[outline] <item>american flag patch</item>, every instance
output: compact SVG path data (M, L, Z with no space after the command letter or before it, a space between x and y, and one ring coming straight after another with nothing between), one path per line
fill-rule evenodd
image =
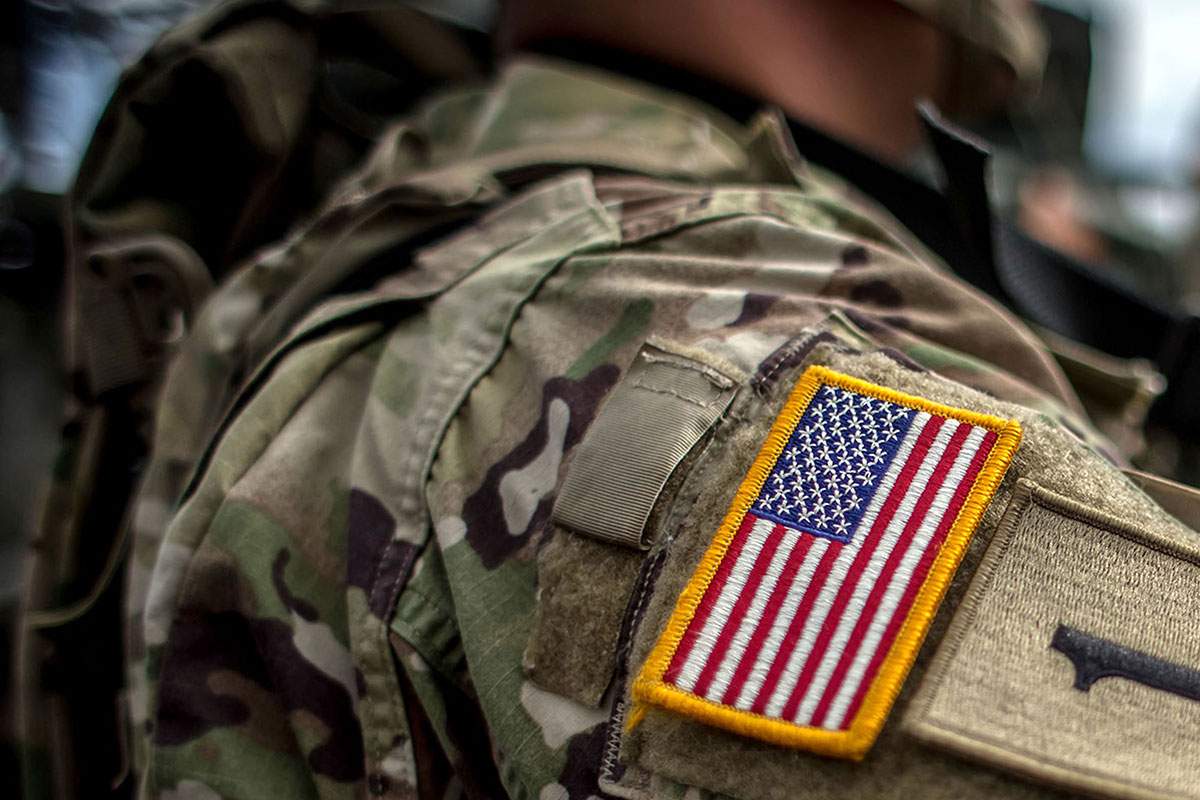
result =
M804 373L774 424L709 549L679 599L665 631L634 684L635 725L647 705L660 706L739 733L832 756L861 758L877 737L979 519L1004 473L1021 437L1017 422L944 406L814 366Z

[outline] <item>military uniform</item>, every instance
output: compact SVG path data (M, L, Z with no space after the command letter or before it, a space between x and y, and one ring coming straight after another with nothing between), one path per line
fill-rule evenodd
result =
M1195 745L1200 713L1193 691L1200 647L1190 625L1200 602L1200 536L1152 500L1194 508L1188 491L1122 473L1053 359L1017 318L958 279L868 198L801 158L780 115L767 109L743 123L694 98L575 63L522 56L484 86L455 88L419 104L302 225L234 270L200 307L158 393L153 453L132 507L127 602L129 693L139 791L147 797L738 797L1047 797L1084 792L1116 797L1200 797ZM765 505L776 476L798 504L828 503L851 469L866 488L833 514ZM789 475L779 461L800 435L827 442ZM750 512L778 522L754 540ZM949 455L928 470L915 460L940 449ZM904 559L903 536L928 548Z

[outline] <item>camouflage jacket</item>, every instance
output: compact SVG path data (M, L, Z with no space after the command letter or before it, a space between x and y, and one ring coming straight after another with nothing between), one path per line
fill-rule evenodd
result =
M206 301L172 363L158 401L153 454L130 517L133 543L127 590L129 691L141 791L146 797L683 797L1031 797L1083 791L1134 797L1197 796L1197 778L1184 761L1198 718L1186 688L1152 686L1200 662L1187 617L1196 610L1200 537L1149 499L1151 490L1188 513L1187 493L1120 472L1051 357L1016 319L957 280L866 199L798 157L774 111L741 126L693 99L567 63L527 58L511 62L492 83L439 94L383 137L362 169L341 184L313 217L231 274ZM679 710L631 702L631 688L656 644L764 439L813 365L868 383L887 397L920 397L973 419L1009 418L1023 433L1008 470L978 506L978 528L929 609L875 744L859 762L757 739ZM1106 701L1071 685L1068 661L1042 641L1056 623L1103 638L1130 677ZM1023 532L1037 521L1058 549L1035 551ZM1147 611L1157 575L1171 614ZM361 293L344 285L352 274L383 277ZM995 594L1007 586L1043 615ZM293 325L292 314L338 287ZM983 644L958 647L989 624Z

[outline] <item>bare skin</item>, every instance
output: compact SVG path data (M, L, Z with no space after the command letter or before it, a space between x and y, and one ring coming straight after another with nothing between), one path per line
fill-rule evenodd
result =
M720 81L780 106L788 113L890 162L901 163L920 145L921 129L913 106L924 97L938 102L947 91L950 39L932 24L889 0L645 0L507 0L501 34L501 45L510 50L543 37L572 37L653 57Z

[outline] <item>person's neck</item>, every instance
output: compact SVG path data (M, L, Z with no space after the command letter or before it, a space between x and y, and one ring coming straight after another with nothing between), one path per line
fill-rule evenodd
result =
M641 0L637 3L622 2L619 16L602 0L591 0L561 14L522 15L509 30L519 43L549 36L574 38L649 56L715 79L781 107L786 112L891 163L902 163L920 142L921 129L914 107L918 99L940 95L945 42L938 30L890 0L747 0L733 6L725 0L691 0L685 7L672 0Z

